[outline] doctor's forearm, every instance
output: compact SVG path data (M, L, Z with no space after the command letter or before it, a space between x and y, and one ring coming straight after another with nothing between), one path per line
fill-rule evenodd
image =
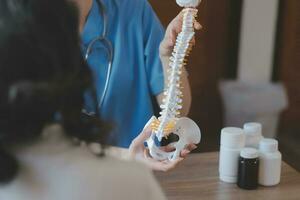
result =
M191 95L191 91L187 73L185 69L184 68L181 76L182 84L183 89L182 87L183 96L182 99L183 100L182 105L183 106L181 110L181 116L187 116L190 110L192 98ZM162 63L163 67L164 74L165 80L165 89L167 86L168 71L169 65L169 58L161 58ZM160 105L164 96L163 93L162 93L157 96L157 100Z

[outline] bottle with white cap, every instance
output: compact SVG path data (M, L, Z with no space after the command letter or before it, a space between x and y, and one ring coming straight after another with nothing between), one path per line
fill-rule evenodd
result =
M248 123L244 124L243 128L246 136L246 141L245 146L247 147L254 148L258 149L259 147L259 142L263 139L262 132L262 125L260 123L250 122L252 123Z
M239 128L232 127L228 127L221 130L221 144L220 151L219 166L219 170L220 180L221 180L228 183L236 183L237 181L238 169L238 162L240 154L241 149L244 148L245 144L245 135L243 129Z
M276 185L280 183L281 169L282 156L281 154L278 150L278 141L274 139L262 139L260 142L259 149L260 153L259 160L260 158L259 173L259 184L265 186L272 186Z

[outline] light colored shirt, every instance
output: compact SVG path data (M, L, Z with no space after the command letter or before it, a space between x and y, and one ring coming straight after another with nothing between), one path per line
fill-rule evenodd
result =
M146 123L153 115L153 111L152 98L164 91L164 82L163 71L159 56L159 46L164 36L164 30L162 26L147 0L103 0L108 17L108 30L107 37L112 42L114 51L114 56L111 76L106 97L100 110L101 114L101 118L112 122L115 128L111 135L110 140L112 144L122 147L129 147L131 142L141 131ZM98 97L98 102L102 94L107 73L108 59L101 43L95 45L88 59L88 63L93 73ZM103 27L103 20L99 11L98 4L93 0L93 4L85 25L82 35L83 51L84 54L88 45L92 40L101 35ZM89 112L95 112L95 104L90 96L86 94L86 110Z
M3 200L164 200L165 196L149 169L133 161L123 161L107 156L103 158L99 158L92 154L88 148L83 146L74 146L70 141L63 137L62 133L58 127L53 127L46 132L46 136L39 142L33 146L20 148L16 152L17 157L20 165L20 170L18 176L9 185L0 185L0 199Z

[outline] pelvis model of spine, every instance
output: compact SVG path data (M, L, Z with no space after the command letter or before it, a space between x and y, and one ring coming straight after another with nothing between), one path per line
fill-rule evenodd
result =
M201 138L201 133L199 128L194 121L186 117L180 118L180 111L182 107L181 75L184 66L186 65L187 57L192 49L191 42L195 34L194 27L195 18L196 18L198 10L196 8L199 4L201 0L177 0L178 5L185 7L183 11L183 19L182 30L177 37L176 43L170 61L170 66L167 89L164 93L164 97L162 105L160 106L162 110L158 119L156 117L152 117L146 126L151 126L152 132L151 136L147 141L150 154L154 159L161 160L167 160L165 159L174 160L180 156L180 152L184 149L186 145L193 143L198 144ZM172 133L173 133L179 136L179 140L174 145L176 151L170 152L164 152L155 144L156 137L160 142L164 136L166 137Z

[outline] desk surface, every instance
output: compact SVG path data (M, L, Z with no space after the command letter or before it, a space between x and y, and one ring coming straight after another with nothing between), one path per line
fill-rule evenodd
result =
M219 200L233 200L237 199L241 200L246 199L253 199L264 200L268 199L273 200L300 200L300 173L295 170L285 163L282 166L282 171L281 182L278 186L272 187L260 187L256 190L250 191L240 189L234 184L229 184L219 181L218 172L218 153L204 153L202 154L192 154L175 169L170 172L156 172L155 174L165 192L169 200L210 200L214 199Z

